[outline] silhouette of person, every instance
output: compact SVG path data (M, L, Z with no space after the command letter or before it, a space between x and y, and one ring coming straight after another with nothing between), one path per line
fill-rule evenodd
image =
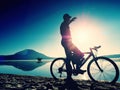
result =
M76 59L74 60L81 60L79 59L83 58L84 55L72 42L71 34L69 24L70 26L70 23L74 21L76 18L77 17L73 17L73 18L68 14L64 14L63 17L63 22L61 24L60 29L60 33L62 37L61 43L65 51L66 57L66 61L64 62L66 62L67 76L67 80L73 79L71 78L72 72L72 68L70 62L71 59L73 55L74 55ZM76 63L76 69L79 70L79 71L82 75L85 71L86 70L81 70L79 67L79 66L81 62L80 61Z

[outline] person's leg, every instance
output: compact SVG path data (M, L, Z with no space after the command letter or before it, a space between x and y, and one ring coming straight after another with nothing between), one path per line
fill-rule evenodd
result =
M75 60L74 62L76 62L76 64L81 64L81 61L80 61L84 56L84 54L71 42L70 44L71 48L70 48L73 53L73 56Z
M71 51L72 51L78 56L82 58L84 55L72 42L71 45Z
M69 41L64 40L63 39L61 43L64 48L66 56L66 61L65 59L66 64L67 76L68 79L71 78L72 72L72 68L70 63L71 53L69 43Z
M72 71L72 67L70 63L70 58L71 52L70 51L65 49L66 57L66 62L65 60L66 64L67 74L67 79L71 79Z
M73 56L75 60L74 62L76 62L76 69L79 73L84 74L85 71L86 73L86 70L81 70L80 67L82 63L82 60L84 60L83 56L84 58L84 54L72 43L71 44L71 48L72 46L71 50L72 48L73 54L75 56Z

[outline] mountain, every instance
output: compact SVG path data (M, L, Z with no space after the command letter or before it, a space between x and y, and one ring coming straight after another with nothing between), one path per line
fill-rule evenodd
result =
M53 58L48 56L47 56L41 53L35 51L31 49L26 49L22 51L20 51L12 55L0 55L0 60L25 60L28 59L26 60L31 59L48 59Z
M105 57L112 58L120 58L120 54L114 54L110 55L104 55Z

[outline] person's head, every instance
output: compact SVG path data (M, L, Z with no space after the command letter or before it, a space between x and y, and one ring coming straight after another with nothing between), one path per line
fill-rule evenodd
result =
M70 20L71 16L70 15L66 13L66 14L63 15L63 19L66 21Z

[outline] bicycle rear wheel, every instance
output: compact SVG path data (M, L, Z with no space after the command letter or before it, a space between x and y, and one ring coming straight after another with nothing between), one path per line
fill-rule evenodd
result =
M67 77L66 66L64 60L65 62L65 58L57 58L54 60L53 61L51 64L50 69L51 75L52 75L54 79L58 80L59 79L66 79Z
M91 80L96 82L101 81L108 81L110 83L114 83L118 80L119 76L119 70L117 66L111 59L104 57L98 57L94 59L95 60L90 61L87 68L88 74Z

